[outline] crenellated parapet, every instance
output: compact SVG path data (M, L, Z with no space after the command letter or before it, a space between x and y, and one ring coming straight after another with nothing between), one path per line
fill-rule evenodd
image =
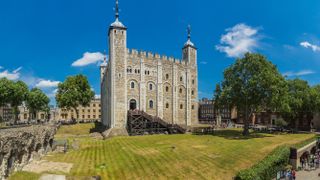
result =
M127 49L127 55L129 62L132 59L138 59L142 58L146 60L147 61L161 61L174 63L179 64L185 64L180 59L172 57L172 56L161 55L158 53L149 52L140 50L140 51L136 49Z

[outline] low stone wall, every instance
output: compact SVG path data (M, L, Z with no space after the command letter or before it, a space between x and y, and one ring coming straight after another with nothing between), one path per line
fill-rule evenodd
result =
M23 166L27 164L34 159L38 159L49 151L50 151L53 143L53 139L55 134L57 130L57 127L52 125L33 125L35 126L22 127L18 128L6 129L0 129L0 180L5 179L11 172L18 170L22 170Z

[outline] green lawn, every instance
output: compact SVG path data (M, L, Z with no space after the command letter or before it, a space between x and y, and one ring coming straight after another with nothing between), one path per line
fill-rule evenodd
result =
M79 142L80 146L79 150L72 150L65 154L56 154L46 157L47 160L59 162L66 162L74 164L69 176L77 178L88 176L100 175L104 179L231 179L241 169L249 167L265 157L270 152L276 147L283 144L292 144L303 141L313 136L312 134L277 135L261 134L255 134L247 138L242 138L240 130L235 130L225 131L215 135L192 135L188 134L184 135L161 135L130 137L118 137L103 141L94 139L88 137L70 138L69 126L67 135L69 139L74 139ZM57 137L62 139L65 129L64 127L59 130ZM74 129L81 129L84 133L85 125L75 125Z

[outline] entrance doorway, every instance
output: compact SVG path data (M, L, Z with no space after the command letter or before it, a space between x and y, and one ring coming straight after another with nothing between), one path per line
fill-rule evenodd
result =
M133 100L130 100L130 110L135 110L137 107L137 103L135 99L131 99Z

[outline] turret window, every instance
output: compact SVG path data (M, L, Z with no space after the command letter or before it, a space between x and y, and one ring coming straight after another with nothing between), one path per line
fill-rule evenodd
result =
M179 90L180 95L181 94L183 90L182 89L181 87Z
M166 80L170 79L169 78L169 74L166 74Z
M166 92L170 91L169 90L169 87L167 85L165 88Z
M183 109L183 104L180 104L180 109Z
M152 91L153 89L153 85L151 84L149 84L149 90Z
M168 110L169 106L169 103L166 103L166 107Z
M135 83L133 82L131 82L131 89L134 89L135 87Z
M195 82L193 78L192 83L193 85Z
M194 95L194 90L193 91L192 89L191 94Z
M181 75L180 80L181 81L183 81L183 77Z

